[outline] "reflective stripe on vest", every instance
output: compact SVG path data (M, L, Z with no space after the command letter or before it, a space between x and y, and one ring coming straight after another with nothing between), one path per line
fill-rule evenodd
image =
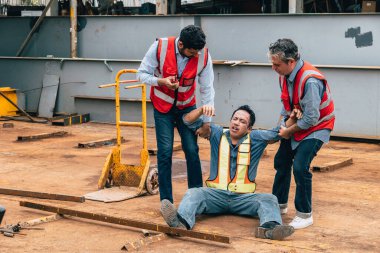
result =
M157 54L157 60L159 61L159 65L155 72L156 77L160 77L177 76L179 79L180 85L176 92L163 86L151 86L151 99L155 108L162 113L167 113L172 107L175 100L176 102L176 106L180 109L195 105L196 101L195 91L196 87L196 80L198 76L203 70L207 64L208 52L207 48L205 48L199 52L198 56L189 59L180 77L178 75L178 70L176 56L176 50L175 37L171 37L167 38L163 38L159 39Z
M295 79L293 90L292 104L296 108L303 110L301 106L300 102L303 96L306 82L309 78L313 77L323 82L324 87L325 85L325 90L322 96L321 102L319 106L320 116L317 123L313 126L308 129L299 131L294 134L294 139L297 141L301 141L312 132L323 129L327 129L332 130L334 126L335 119L334 110L334 103L332 99L330 89L328 84L325 78L321 72L306 61L303 66L298 72ZM282 91L281 98L285 109L290 116L291 110L291 105L289 99L290 99L286 81L286 78L282 76L280 79Z
M225 133L223 133L220 142L219 147L218 168L217 177L213 180L207 180L206 185L211 188L215 188L224 190L228 190L232 192L243 193L253 193L256 188L256 184L250 181L248 175L249 168L250 162L250 152L251 142L249 134L248 134L246 139L239 145L237 161L237 166L234 178L230 181L230 146Z

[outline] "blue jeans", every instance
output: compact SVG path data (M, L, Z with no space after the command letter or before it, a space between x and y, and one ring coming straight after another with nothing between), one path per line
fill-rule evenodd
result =
M157 147L158 175L160 196L160 200L167 199L173 203L172 190L172 180L171 182L173 144L174 138L174 127L176 126L181 137L182 148L185 154L187 166L188 188L198 187L202 187L203 184L202 177L201 165L198 152L200 151L197 142L197 137L193 131L192 131L183 123L182 116L196 108L195 106L186 108L182 110L180 110L174 106L168 113L161 113L155 109L154 110L155 127L156 131Z
M0 205L0 225L1 223L5 213L5 208L4 207Z
M296 184L295 203L295 207L297 212L297 216L304 218L307 218L311 216L312 208L312 174L309 170L312 161L323 144L322 140L314 139L307 139L302 141L295 150L292 150L291 145L291 141L282 139L278 150L274 160L274 166L277 172L275 176L272 193L277 196L280 206L286 206L288 202L288 198L291 179L291 169L293 165L293 172Z
M201 188L195 188L187 190L178 208L178 214L187 224L190 229L195 225L195 216L201 214L233 214L254 217L259 217L260 221L260 226L267 222L272 221L282 224L282 221L279 207L277 199L274 195L263 193L254 193L240 194L224 190L203 187Z

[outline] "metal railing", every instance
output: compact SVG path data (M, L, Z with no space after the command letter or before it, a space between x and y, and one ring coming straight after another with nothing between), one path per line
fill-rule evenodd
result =
M46 6L46 5L48 2L48 0L0 0L0 6Z

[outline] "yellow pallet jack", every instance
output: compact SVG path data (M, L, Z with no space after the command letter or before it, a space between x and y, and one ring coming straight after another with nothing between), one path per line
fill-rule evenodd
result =
M120 80L120 76L127 73L137 73L136 69L123 69L118 72L115 79L115 83L111 84L100 85L99 88L115 87L116 121L117 146L113 148L107 158L98 182L98 187L99 191L90 193L84 195L86 199L107 202L115 202L133 198L146 193L153 195L158 193L158 171L156 167L150 167L150 160L147 145L146 106L146 84L140 84L124 87L127 89L142 88L142 122L128 122L120 120L120 84L138 82L138 80ZM143 128L143 147L140 153L140 165L129 165L121 163L121 141L120 126L135 126Z

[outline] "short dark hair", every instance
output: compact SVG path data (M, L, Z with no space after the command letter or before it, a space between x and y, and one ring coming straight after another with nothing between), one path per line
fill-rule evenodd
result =
M181 31L179 39L183 44L185 48L199 50L203 49L206 43L206 37L204 33L200 27L193 25L189 25L184 28Z
M235 113L240 110L246 111L250 116L249 127L252 127L254 125L255 121L255 114L254 112L249 105L241 105L243 106L239 106L233 113L231 117L231 119L232 119Z
M298 61L300 57L299 56L298 48L296 44L290 39L284 38L282 38L271 44L270 43L269 50L269 56L273 56L277 55L282 62L287 62L291 59Z

